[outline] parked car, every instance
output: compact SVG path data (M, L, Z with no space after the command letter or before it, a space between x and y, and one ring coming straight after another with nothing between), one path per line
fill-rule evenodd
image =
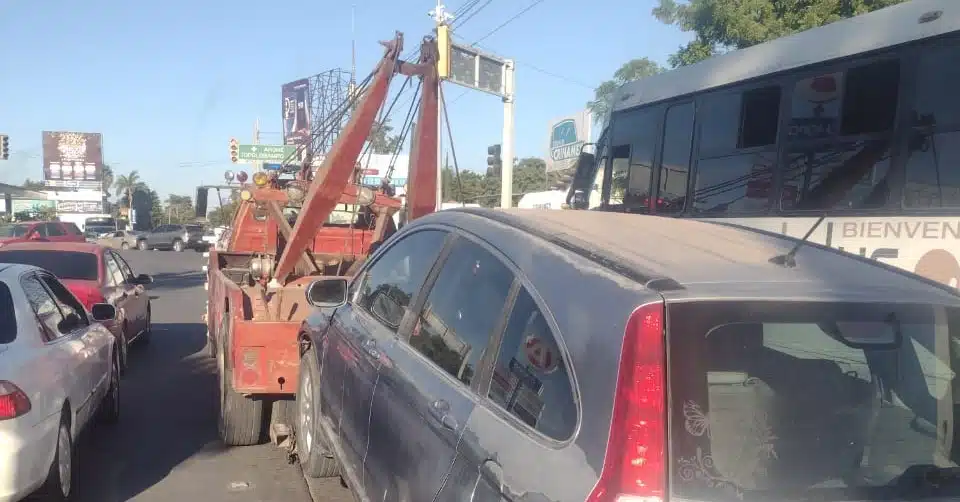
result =
M0 225L0 246L11 243L30 241L34 240L56 242L85 242L85 234L72 222L45 222L35 221L4 224Z
M868 259L771 233L704 221L582 211L453 209L418 218L389 239L352 278L320 278L307 287L307 300L316 308L302 324L302 355L297 395L296 451L307 475L341 476L360 497L379 500L491 501L740 500L836 500L847 496L870 501L898 486L898 500L957 493L955 484L931 482L956 471L957 399L954 392L960 358L960 297L954 289Z
M101 245L115 249L136 249L139 241L144 238L141 232L126 230L118 230L97 238L96 242Z
M131 344L138 341L148 343L151 332L151 303L144 287L152 282L152 277L145 274L135 274L130 266L119 253L99 245L87 243L38 243L28 242L7 245L0 249L0 262L25 264L40 267L51 272L63 282L88 310L95 304L109 303L117 309L117 320L106 323L119 341L121 370L125 371L128 365L128 349Z
M202 240L203 234L202 227L197 225L169 224L160 226L148 232L144 233L138 243L138 248L143 251L151 249L166 249L181 252L187 249L202 251L207 249L207 244Z
M50 273L37 267L0 263L0 446L0 502L16 502L37 491L51 500L68 500L75 493L79 456L75 454L76 437L98 418L101 422L112 423L119 419L120 380L119 375L119 350L114 336L100 322L113 320L117 311L111 304L95 303L89 311Z

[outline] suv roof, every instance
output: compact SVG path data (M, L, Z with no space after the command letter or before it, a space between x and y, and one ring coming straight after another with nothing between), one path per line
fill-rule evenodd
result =
M770 263L770 258L787 253L798 243L799 239L745 227L707 221L598 211L549 211L530 209L494 209L458 208L432 214L413 223L434 221L439 218L481 217L502 223L539 237L586 257L669 297L707 297L714 296L752 298L780 297L810 298L841 294L848 297L852 290L887 296L910 295L913 301L956 301L957 294L946 286L882 263L809 242L797 252L795 267L790 268Z

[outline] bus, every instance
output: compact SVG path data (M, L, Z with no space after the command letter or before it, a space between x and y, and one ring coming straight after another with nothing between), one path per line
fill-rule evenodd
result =
M960 22L960 0L914 0L737 51L623 85L616 92L603 131L592 152L582 152L565 201L570 208L719 220L801 238L824 216L808 240L888 263L954 287L960 285Z

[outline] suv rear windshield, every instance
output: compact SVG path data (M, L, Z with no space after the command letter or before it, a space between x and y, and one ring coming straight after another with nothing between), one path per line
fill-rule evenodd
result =
M0 225L0 238L18 237L22 237L26 235L27 231L30 227L29 225L24 225Z
M6 344L11 343L16 339L17 333L17 323L15 313L15 306L13 302L11 290L5 282L0 281L0 344Z
M62 280L89 280L94 281L98 280L98 260L96 255L91 253L49 250L11 250L5 251L0 248L0 263L16 263L36 266L46 269Z
M953 415L960 410L960 386L953 388L960 363L960 312L939 306L898 304L753 302L746 303L703 302L669 306L670 466L672 491L677 498L700 500L867 500L895 497L916 498L931 488L911 478L918 466L957 467L960 457L958 420ZM950 494L960 494L960 480L952 483Z

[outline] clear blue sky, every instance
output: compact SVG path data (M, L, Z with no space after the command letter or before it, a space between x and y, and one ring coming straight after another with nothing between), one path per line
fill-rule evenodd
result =
M256 117L261 119L264 143L278 143L281 126L280 84L337 67L350 68L351 1L172 0L157 2L106 0L42 2L3 0L0 9L0 131L10 135L11 159L0 163L0 182L18 183L41 177L40 146L41 130L65 130L103 133L105 159L119 175L137 169L145 181L162 194L192 194L197 184L219 182L222 171L232 167L227 159L228 138L235 136L243 142L250 139ZM660 24L649 14L656 0L545 0L482 42L480 46L517 61L516 137L518 157L544 156L549 119L578 111L593 94L591 89L631 58L646 56L664 64L667 55L690 38L675 28ZM434 27L427 13L435 5L433 0L356 0L357 75L366 76L383 53L377 41L390 38L395 29L406 33L407 51ZM496 97L463 90L450 83L444 85L461 168L485 169L486 145L500 142L503 106ZM535 0L494 0L456 32L457 38L474 43ZM453 12L468 0L449 0L448 9Z

